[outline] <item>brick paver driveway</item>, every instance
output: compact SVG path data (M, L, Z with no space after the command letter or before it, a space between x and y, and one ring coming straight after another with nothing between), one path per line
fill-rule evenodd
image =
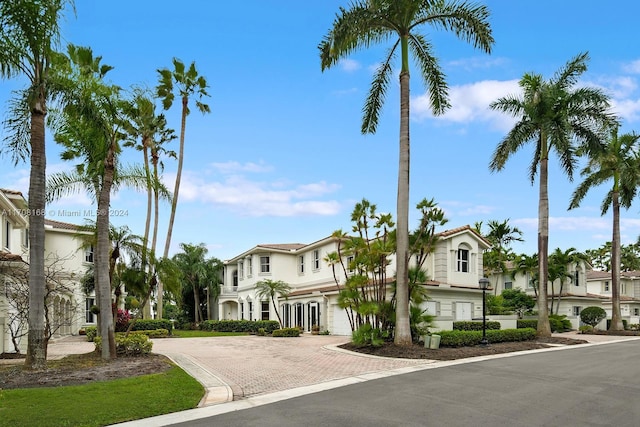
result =
M339 336L306 335L296 338L280 338L253 336L201 338L171 338L154 340L153 352L167 354L181 353L188 356L232 388L235 400L261 394L285 390L363 374L432 363L426 360L415 360L385 359L368 356L342 352L327 347L348 342L350 337Z

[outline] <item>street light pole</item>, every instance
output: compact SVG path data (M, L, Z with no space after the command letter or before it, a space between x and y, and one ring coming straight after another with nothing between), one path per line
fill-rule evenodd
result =
M485 346L489 343L486 337L486 300L485 293L489 286L490 282L487 278L483 277L479 281L479 285L482 290L482 302L483 324L483 330L482 339L480 343L481 345Z

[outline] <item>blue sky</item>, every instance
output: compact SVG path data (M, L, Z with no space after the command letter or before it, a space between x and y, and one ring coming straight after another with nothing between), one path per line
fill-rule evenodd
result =
M173 56L195 64L209 84L211 114L203 115L193 110L187 121L185 165L171 253L177 252L179 242L207 244L211 256L226 260L256 245L267 243L310 243L330 235L336 229L350 230L349 217L354 204L364 198L377 205L380 212L395 212L399 115L398 82L391 83L376 135L360 135L361 111L375 68L389 47L383 45L359 52L332 69L321 73L317 46L331 26L337 10L349 2L333 0L248 0L241 3L205 0L100 2L77 0L77 16L68 14L62 26L64 42L88 46L114 68L108 80L126 88L135 85L156 86L158 68L170 67ZM531 146L514 156L500 173L491 173L487 167L493 151L513 121L489 110L488 103L504 95L518 93L517 82L525 72L541 73L547 78L578 53L589 50L591 60L580 84L599 86L611 96L615 112L623 119L623 132L640 131L640 54L634 34L640 3L630 0L616 2L617 7L602 7L602 1L579 0L523 2L488 0L495 43L492 55L486 55L448 34L426 27L422 31L433 43L450 87L451 109L441 117L430 116L418 72L411 75L411 206L426 198L434 198L446 212L451 228L482 221L507 219L524 232L525 242L512 245L517 254L536 252L538 186L529 182L527 170L533 154ZM600 217L600 204L606 188L593 189L579 209L567 211L568 200L581 178L577 173L572 184L559 170L556 157L550 161L550 247L586 249L599 247L611 237L611 217ZM125 214L111 219L115 225L127 225L136 233L143 234L146 198L126 189L113 197L112 208ZM0 158L0 187L28 191L28 165L14 166L7 156ZM83 219L62 215L62 210L92 209L92 200L81 194L49 205L50 219L80 223ZM635 242L640 234L640 200L628 211L622 211L622 243ZM60 161L58 148L48 136L48 173L68 169L74 164ZM0 105L3 110L11 90L21 86L22 81L0 82ZM159 248L163 247L170 206L163 206ZM179 131L179 112L176 106L167 113L170 126ZM176 162L166 161L165 180L172 188ZM141 162L139 152L123 151L124 163ZM411 225L417 225L417 218L412 214Z

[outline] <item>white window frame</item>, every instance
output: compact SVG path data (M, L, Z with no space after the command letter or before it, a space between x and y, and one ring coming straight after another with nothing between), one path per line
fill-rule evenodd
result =
M355 269L352 265L355 259L353 255L349 255L351 256L347 256L346 261L346 268L348 273L351 274L355 273Z
M270 262L270 256L268 255L261 255L260 258L260 273L263 274L269 274L271 273Z
M610 292L610 282L608 281L604 281L603 284L603 292Z
M581 310L582 312L582 307L580 306L573 306L572 309L573 315L577 317L581 316L580 315Z
M4 234L3 239L3 244L5 249L10 250L11 238L10 240L11 234L11 224L10 222L7 218L4 222L3 227Z
M93 245L88 245L90 246L85 249L85 255L84 262L89 263L94 263L95 257L95 249Z
M243 261L239 261L238 264L239 280L243 280L244 278L244 263Z
M320 251L316 249L316 250L313 251L313 269L315 270L319 270L320 268Z
M247 268L248 272L247 275L248 277L252 277L253 274L252 259L253 258L249 257L247 259Z
M299 255L298 260L298 273L300 274L304 274L305 271L304 270L305 265L304 264L304 255Z
M513 281L505 281L504 284L504 288L505 290L509 289L509 290L513 289Z
M270 320L270 309L269 302L267 301L261 301L261 316L260 320ZM266 319L265 317L266 314Z
M458 248L456 256L457 266L457 272L466 273L470 273L470 250L465 248ZM466 259L462 256L466 253Z

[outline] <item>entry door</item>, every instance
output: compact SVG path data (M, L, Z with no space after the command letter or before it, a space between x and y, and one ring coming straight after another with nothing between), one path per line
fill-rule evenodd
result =
M456 302L456 320L459 321L472 320L472 304L469 302Z

